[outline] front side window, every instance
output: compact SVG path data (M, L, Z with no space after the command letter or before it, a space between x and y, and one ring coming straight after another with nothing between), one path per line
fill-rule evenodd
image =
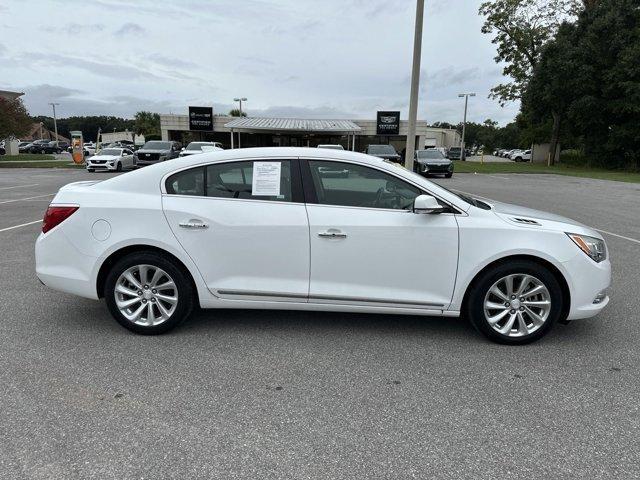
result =
M236 199L248 199L292 202L291 162L279 160L265 160L222 163L199 167L179 172L170 176L166 182L166 190L168 194L202 196ZM254 176L254 168L257 173Z
M319 204L330 205L407 210L412 210L414 198L423 193L417 188L394 176L375 169L355 164L327 161L316 161L310 160L309 165Z

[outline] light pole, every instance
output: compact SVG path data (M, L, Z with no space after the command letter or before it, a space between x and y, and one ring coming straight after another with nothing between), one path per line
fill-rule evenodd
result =
M424 5L424 0L417 0L416 5L416 13L414 39L413 58L410 97L407 142L404 162L407 169L412 170L415 147L416 126L419 89L422 37Z
M234 98L234 101L239 102L239 117L242 118L242 103L243 101L247 101L247 97L241 97L237 98ZM238 148L241 148L241 144L240 131L238 131Z
M247 101L247 98L243 97L239 98L234 98L235 103L236 102L239 102L239 116L242 117L242 103L243 101Z
M464 97L465 99L465 103L464 114L463 127L461 143L461 147L460 160L466 160L465 151L465 143L466 125L467 121L468 99L470 97L474 97L477 95L474 93L462 93L457 96L461 98Z
M56 149L57 147L59 138L58 137L57 121L56 114L56 106L60 104L58 103L54 103L52 102L48 104L51 105L53 110L54 127L56 144Z

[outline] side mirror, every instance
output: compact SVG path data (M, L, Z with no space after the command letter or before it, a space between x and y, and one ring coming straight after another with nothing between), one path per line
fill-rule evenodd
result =
M432 196L428 195L419 195L414 201L413 212L417 214L436 214L444 212L444 207L441 206L436 198Z

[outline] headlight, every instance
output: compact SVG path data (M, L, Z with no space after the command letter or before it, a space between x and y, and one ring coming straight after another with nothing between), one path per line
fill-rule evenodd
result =
M603 240L589 236L570 233L566 233L577 246L594 261L598 263L601 262L607 258L605 242Z

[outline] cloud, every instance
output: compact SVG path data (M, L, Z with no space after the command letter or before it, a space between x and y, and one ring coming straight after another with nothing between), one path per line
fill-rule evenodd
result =
M86 24L70 23L63 26L49 26L43 27L43 30L50 33L55 32L59 32L64 33L70 35L75 35L88 34L94 32L102 32L106 28L104 24L98 23L90 24Z
M151 54L144 57L155 64L165 67L176 68L196 68L199 66L194 62L188 61L173 57L165 56L161 54Z
M431 72L423 72L422 76L426 85L423 85L427 88L439 88L463 84L467 83L471 81L480 74L480 69L477 67L469 67L460 69L450 66Z
M136 23L132 22L128 22L123 24L120 28L115 31L115 35L124 36L136 36L138 37L146 35L146 29L140 25Z
M100 76L115 79L157 79L162 78L144 69L135 67L128 65L109 63L102 63L66 55L51 53L27 52L22 55L23 59L33 62L37 66L45 66L65 68L74 67L91 73Z
M7 49L4 45L0 43L0 58L3 58L5 55L7 51Z

